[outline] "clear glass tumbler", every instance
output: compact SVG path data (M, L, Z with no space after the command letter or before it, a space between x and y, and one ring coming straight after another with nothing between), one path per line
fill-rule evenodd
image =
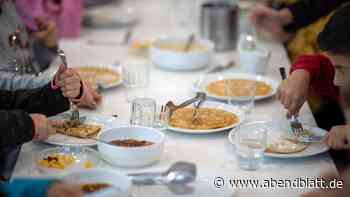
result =
M145 97L146 95L147 88L149 84L150 73L149 66L150 68L149 62L140 58L141 59L135 59L129 60L123 63L123 70L122 72L123 82L125 89L125 95L126 99L128 102L132 102L132 100L136 98Z
M267 144L267 128L264 122L254 122L246 124L240 126L235 129L235 141L236 153L238 164L241 169L248 170L256 170L260 168L263 161L264 154Z
M235 80L225 79L225 84L226 92L225 94L228 98L228 103L232 105L237 105L240 109L246 113L246 115L249 115L255 105L255 98L257 85L257 81L253 80Z
M137 98L133 100L132 101L132 105L130 123L131 125L149 127L154 127L156 111L156 101L150 98Z

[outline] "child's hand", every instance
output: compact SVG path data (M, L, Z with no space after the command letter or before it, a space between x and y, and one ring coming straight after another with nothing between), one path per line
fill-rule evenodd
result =
M32 33L33 37L41 41L45 46L49 48L56 47L58 42L57 32L56 25L53 21L49 21L46 25L42 18L36 16L35 21L39 31Z
M325 143L333 149L350 149L350 125L343 125L339 126L336 126L331 129L324 139Z
M58 83L59 88L60 87L63 94L66 98L75 99L77 99L78 96L81 95L81 85L82 85L80 77L78 73L72 69L68 68L67 69L64 65L60 65L59 69L56 74L56 78Z

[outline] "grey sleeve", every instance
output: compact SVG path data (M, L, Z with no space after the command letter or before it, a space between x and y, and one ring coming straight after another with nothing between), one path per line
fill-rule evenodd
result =
M0 89L3 90L12 90L10 91L21 89L33 89L44 86L45 85L49 83L53 78L58 68L57 64L57 60L50 65L48 69L47 69L38 76L34 75L27 74L21 75L17 73L5 72L1 71L0 74Z
M39 66L40 64L41 70L42 70L49 66L55 58L57 55L57 51L58 47L50 48L45 47L40 41L34 40L32 42L33 58L36 62Z

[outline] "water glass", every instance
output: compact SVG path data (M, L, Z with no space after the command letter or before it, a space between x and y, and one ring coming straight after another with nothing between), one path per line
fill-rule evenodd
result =
M156 106L156 101L150 98L137 98L133 100L132 101L132 106L130 124L132 125L148 127L153 127L155 122Z
M154 128L158 128L159 129L164 130L168 128L168 125L170 117L170 112L169 108L165 107L165 105L157 105L156 110L155 117Z
M146 88L148 87L149 83L149 78L150 73L149 68L149 62L140 58L141 59L137 59L127 60L127 61L123 63L123 72L122 70L123 81L125 88L125 95L126 99L128 102L132 102L132 100L136 98L145 97L146 95Z
M240 109L246 113L246 115L249 115L255 105L255 98L257 85L257 81L253 80L246 81L230 80L226 80L225 86L226 90L226 94L228 97L228 103L231 105L237 105Z
M267 142L267 128L264 122L254 122L248 124L242 125L236 128L235 135L235 140L236 154L238 162L239 167L244 170L256 170L260 168L263 161L264 153L266 148Z

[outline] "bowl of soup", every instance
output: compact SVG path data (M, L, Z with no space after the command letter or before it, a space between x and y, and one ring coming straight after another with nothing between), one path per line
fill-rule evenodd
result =
M187 37L180 38L174 37L168 37L166 38L160 38L155 40L152 45L149 52L150 58L155 65L161 68L178 71L187 70L194 70L204 68L210 65L211 60L214 53L214 45L210 40L200 39L196 38L187 51L185 50L188 39Z
M140 167L150 165L156 162L160 159L164 146L164 134L159 131L155 129L146 127L130 126L121 127L113 128L102 133L99 137L99 139L105 142L109 142L108 144L104 143L98 142L98 150L104 160L113 165L124 167Z

